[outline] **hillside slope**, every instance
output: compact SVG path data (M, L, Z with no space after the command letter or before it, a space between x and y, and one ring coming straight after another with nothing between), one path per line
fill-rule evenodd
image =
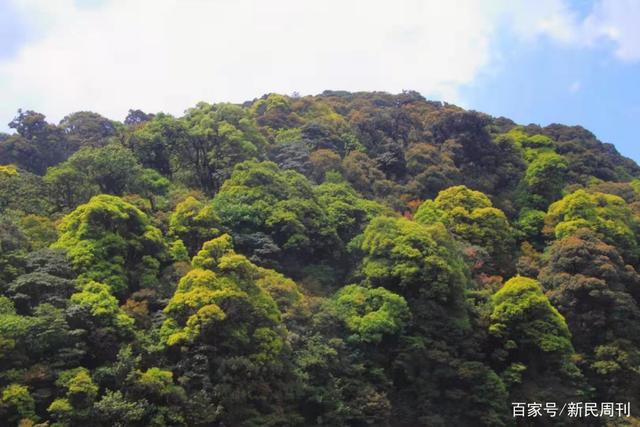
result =
M316 96L267 95L241 105L199 103L181 117L131 110L123 124L90 112L71 113L56 126L34 111L20 111L10 125L14 134L0 134L0 425L191 426L494 426L513 425L511 402L631 402L632 414L640 398L640 167L582 127L525 125L429 100L412 91L399 94L326 91ZM571 420L545 417L552 424Z

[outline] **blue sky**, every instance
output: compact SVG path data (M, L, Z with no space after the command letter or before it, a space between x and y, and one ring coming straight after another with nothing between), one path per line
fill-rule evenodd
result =
M200 100L241 102L268 92L314 94L326 89L399 91L405 89L416 89L429 98L449 101L471 109L508 117L520 123L551 123L580 124L594 132L602 141L614 143L620 152L640 162L640 141L636 127L640 119L640 1L630 0L447 1L425 0L331 0L302 2L291 0L0 0L0 130L7 131L7 125L18 108L37 109L55 123L72 111L91 110L121 121L130 107L179 114Z
M0 2L0 61L7 59L14 55L21 45L25 42L28 31L25 27L25 23L21 22L21 17L15 11L8 2Z
M582 126L592 131L601 141L615 144L620 152L636 161L640 161L640 61L622 61L611 54L611 45L605 44L589 48L576 48L572 46L559 45L548 39L539 40L534 43L520 43L504 38L498 44L503 56L492 72L481 73L472 83L461 89L462 97L468 107L495 115L508 117L517 122L525 124L532 123L540 124L559 123ZM640 38L636 42L640 47Z

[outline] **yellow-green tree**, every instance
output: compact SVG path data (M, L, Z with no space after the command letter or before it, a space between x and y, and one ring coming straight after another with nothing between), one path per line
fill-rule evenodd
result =
M53 247L67 250L68 257L81 279L95 280L109 285L115 295L121 297L140 288L159 286L159 274L161 266L167 259L166 248L161 231L152 225L147 215L134 206L115 196L100 195L94 197L87 203L78 207L63 219L60 226L61 235Z
M200 380L195 373L184 373L181 383L186 385L187 392L200 390L207 395L206 401L224 406L224 411L218 416L227 423L235 424L263 416L273 416L273 404L278 399L282 399L283 390L277 381L267 385L259 378L271 377L284 368L288 346L285 340L286 329L282 322L282 312L301 295L294 284L281 276L252 264L245 256L236 253L233 249L230 236L226 234L206 242L192 261L193 269L180 279L176 291L164 310L167 317L160 331L163 342L172 351L177 351L187 361L203 357L210 369Z
M577 396L580 390L581 373L573 361L574 351L571 341L571 335L565 320L544 294L541 285L536 280L520 276L508 280L503 286L491 299L491 310L489 330L490 335L494 338L503 378L510 387L511 396L532 401L565 400Z
M464 186L454 186L440 192L434 200L429 200L420 205L415 215L415 221L425 224L430 224L441 221L453 235L467 244L477 246L486 251L490 259L491 266L490 271L507 272L512 271L511 263L514 246L513 231L506 216L501 210L494 207L490 199L482 192L472 190Z
M194 255L201 248L202 244L219 234L218 226L220 222L211 205L202 202L192 196L189 196L177 204L169 219L169 232L170 236L181 239L188 251L189 255Z
M592 192L580 189L564 197L560 200L550 205L546 216L544 232L549 237L560 239L568 236L583 228L591 230L601 239L605 242L616 246L627 262L634 262L638 257L638 244L636 236L640 224L637 217L622 197L611 194Z

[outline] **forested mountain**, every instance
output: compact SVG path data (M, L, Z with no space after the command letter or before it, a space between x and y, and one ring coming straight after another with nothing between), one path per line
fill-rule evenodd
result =
M523 125L443 103L427 101L419 94L325 92L317 96L267 95L242 105L198 103L181 117L131 110L123 124L90 112L74 112L55 125L35 111L20 111L10 125L14 134L0 134L0 426L513 426L511 402L631 402L632 415L640 400L640 167L581 127ZM590 418L587 425L640 423L632 418ZM545 418L546 425L586 425L584 419Z

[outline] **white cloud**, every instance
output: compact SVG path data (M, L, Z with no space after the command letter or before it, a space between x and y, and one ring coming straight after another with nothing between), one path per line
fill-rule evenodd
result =
M268 92L316 93L325 89L376 90L400 91L404 89L416 89L430 95L456 100L456 88L473 80L479 70L490 61L491 18L475 0L449 2L411 0L392 3L384 0L326 1L196 0L112 0L97 8L77 8L72 0L30 0L20 3L26 14L34 12L40 26L46 29L42 38L26 46L9 62L0 65L0 91L4 100L0 106L0 118L6 123L19 107L37 109L57 121L66 113L82 109L90 109L120 120L131 107L154 111L163 110L178 114L198 101L243 101Z
M640 0L597 0L585 18L581 19L576 12L571 9L569 0L539 0L535 2L513 2L506 4L503 12L510 21L512 31L524 41L535 41L541 36L545 36L555 41L574 47L587 48L609 43L613 45L613 53L618 59L628 62L640 61Z
M613 42L615 47L614 54L621 60L632 62L640 60L640 0L598 0L593 3L593 7L584 19L580 19L577 13L571 9L569 0L539 0L535 2L511 2L506 5L507 12L512 21L512 26L516 34L522 38L531 40L543 35L556 41L575 46L592 47L603 42Z
M596 5L591 13L585 20L583 24L586 43L593 44L603 39L612 41L615 45L615 56L624 61L631 62L640 61L640 2L636 0L600 0Z
M130 107L177 114L201 100L240 102L270 92L309 94L328 89L400 91L413 88L428 96L458 102L457 89L470 83L499 56L492 43L497 32L507 29L522 40L534 41L543 35L561 43L582 45L606 36L618 43L617 55L623 58L635 58L633 26L620 24L620 11L604 0L587 21L580 22L563 0L543 0L532 2L458 0L446 2L435 0L334 0L312 1L285 0L107 0L99 7L79 8L73 0L12 0L39 33L39 38L22 47L17 55L0 65L0 126L8 122L19 107L41 111L54 121L75 110L92 110L115 119L122 119Z
M532 42L543 36L564 44L571 44L576 42L578 36L577 32L578 18L569 6L567 0L539 0L535 1L512 1L504 3L502 13L509 29L521 40Z

